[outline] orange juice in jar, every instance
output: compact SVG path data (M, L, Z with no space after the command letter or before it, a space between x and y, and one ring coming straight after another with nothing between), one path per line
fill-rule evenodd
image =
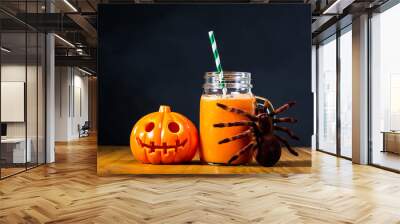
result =
M205 74L205 83L203 87L204 91L200 101L200 138L201 142L200 157L202 161L211 164L226 164L236 153L250 142L250 138L245 138L218 145L219 141L225 138L231 137L247 130L250 127L244 126L217 128L212 125L219 123L232 122L248 120L245 116L226 111L215 105L219 103L246 111L252 114L255 112L255 98L251 92L251 74L242 72L224 72L223 82L226 89L225 95L219 81L219 74L211 72ZM252 157L248 152L231 164L244 164L250 162Z

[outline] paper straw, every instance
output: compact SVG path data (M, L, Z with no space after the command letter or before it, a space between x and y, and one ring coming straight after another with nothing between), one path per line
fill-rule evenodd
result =
M217 72L219 75L219 77L220 87L224 89L223 90L224 96L226 92L226 90L225 85L223 81L223 72L221 63L219 55L215 38L214 33L213 31L209 31L209 37L212 49L215 62L217 70Z

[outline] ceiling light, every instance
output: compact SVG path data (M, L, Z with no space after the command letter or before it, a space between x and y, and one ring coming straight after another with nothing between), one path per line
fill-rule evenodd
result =
M67 0L63 0L65 4L67 4L74 12L78 12L78 10Z
M73 48L75 48L75 45L74 45L70 42L60 36L56 34L53 35L58 38L60 40L69 46Z
M78 71L79 70L84 73L90 76L92 76L92 73L89 72L85 70L78 67Z
M4 47L1 47L1 51L3 51L7 53L10 53L12 51Z

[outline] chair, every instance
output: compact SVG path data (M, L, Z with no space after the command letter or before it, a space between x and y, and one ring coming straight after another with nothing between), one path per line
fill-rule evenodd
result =
M89 135L90 126L89 121L85 121L85 122L81 127L78 123L78 126L79 138L84 137L90 136Z

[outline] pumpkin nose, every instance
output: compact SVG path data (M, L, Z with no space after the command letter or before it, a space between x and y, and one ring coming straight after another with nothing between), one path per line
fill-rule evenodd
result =
M167 112L171 112L171 110L170 106L165 105L161 105L159 108L159 112L165 112L163 113Z

